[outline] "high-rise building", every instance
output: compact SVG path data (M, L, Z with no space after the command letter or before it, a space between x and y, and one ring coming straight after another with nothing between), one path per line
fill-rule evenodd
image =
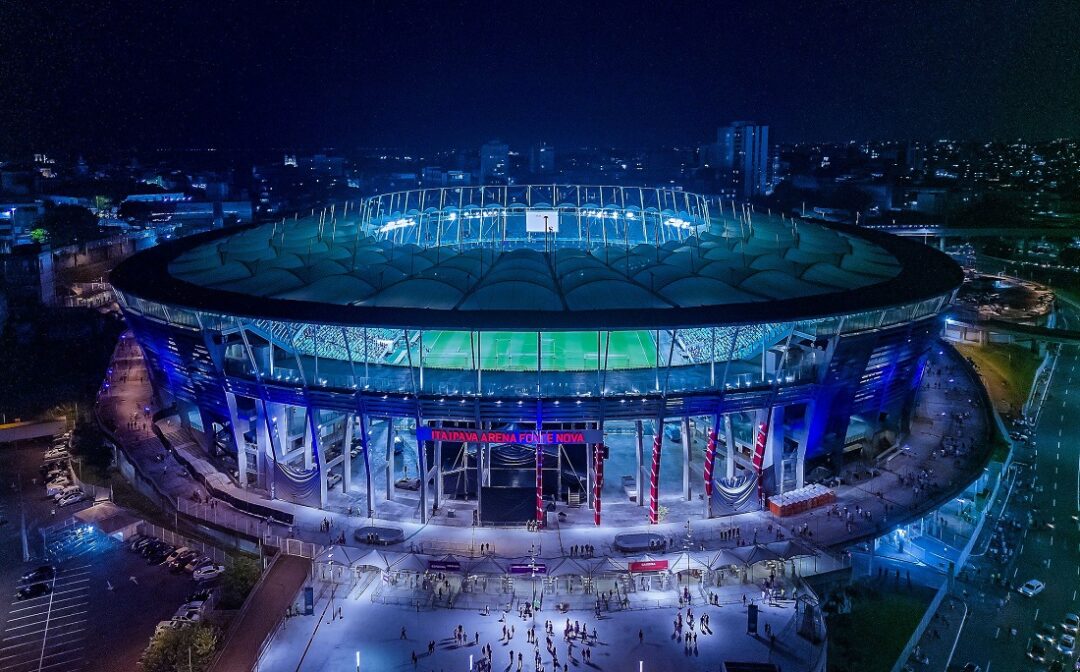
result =
M543 142L533 146L530 157L530 172L536 175L542 175L554 172L554 149Z
M717 142L714 151L710 153L710 159L716 162L715 168L720 179L722 190L739 199L747 200L755 196L766 194L771 190L769 182L770 162L768 135L769 126L749 121L736 121L718 129Z
M492 182L497 183L506 182L509 157L509 146L505 143L496 140L492 140L482 146L480 150L480 179L482 183Z

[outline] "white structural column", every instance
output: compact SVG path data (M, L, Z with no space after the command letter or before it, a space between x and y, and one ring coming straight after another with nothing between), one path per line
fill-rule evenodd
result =
M643 425L642 421L638 420L635 423L635 487L637 494L637 502L638 506L644 506L645 494L643 489L644 485L643 472L643 446L644 442Z
M351 464L352 454L351 454L354 431L354 415L351 413L344 413L343 449L342 453L343 465L343 492L347 495L351 490L352 465Z
M365 493L368 516L372 518L375 514L375 508L371 470L370 451L371 444L368 432L368 419L362 410L359 416L361 445L364 462L365 472Z
M304 408L305 416L303 440L303 449L304 469L308 471L312 470L315 465L315 454L317 439L314 433L318 429L312 416L313 411L309 408Z
M442 441L435 441L434 450L435 489L433 506L437 508L441 506L444 498L444 483L442 471L443 457L443 450ZM467 473L463 471L463 476L467 476Z
M230 418L230 426L237 451L238 477L240 487L246 490L248 482L247 474L248 469L246 441L244 435L249 421L245 418L243 427L241 427L237 409L236 396L231 392L225 392Z
M763 470L767 471L772 465L774 481L774 492L765 494L782 494L783 490L784 468L783 451L785 431L784 426L784 406L777 406L772 409L769 422Z
M269 429L269 419L265 402L260 399L255 399L255 405L256 415L255 434L257 449L257 461L259 477L263 484L272 484L275 477L267 466L266 456L271 457L270 465L274 463L273 452ZM271 499L275 494L271 492Z
M812 399L807 404L803 424L803 428L798 437L798 447L796 455L796 489L801 488L805 486L805 462L807 449L807 445L809 438L809 429L816 410L816 402Z
M417 469L420 479L420 517L421 523L427 523L430 513L428 491L428 483L431 476L429 468L427 464L426 447L423 441L417 440L416 446L417 452Z
M395 481L394 466L395 462L394 449L394 422L393 418L387 418L386 425L386 468L385 472L386 484L386 499L393 502L395 495Z
M733 427L732 415L727 413L724 417L725 447L725 457L726 455L725 468L726 478L733 479L735 472L735 441Z
M315 456L318 455L320 504L320 508L326 508L328 503L328 478L329 474L321 453L320 447L319 410L309 406L306 410L306 422L307 430L305 436L305 463L310 462L314 467L315 461Z
M683 455L683 496L685 501L690 501L692 497L691 480L691 459L692 453L691 448L692 442L692 438L690 434L690 423L688 417L684 417L681 422L681 428Z

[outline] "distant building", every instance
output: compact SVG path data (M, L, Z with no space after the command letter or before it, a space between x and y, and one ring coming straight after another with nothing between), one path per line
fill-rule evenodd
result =
M41 217L44 212L43 206L39 203L34 202L26 203L0 203L0 253L9 253L15 246L31 242L29 236L35 222Z
M771 192L770 176L772 160L769 149L768 134L769 126L747 121L737 121L718 129L716 144L701 148L701 162L717 180L717 189L722 195L743 200Z
M480 183L501 183L507 180L509 156L509 146L497 140L493 140L483 145L480 150Z
M0 278L10 305L22 307L43 305L51 306L56 304L56 294L52 255L49 247L34 244L17 246L10 253L0 255Z
M554 148L544 143L533 146L530 156L530 172L536 175L542 175L554 173Z

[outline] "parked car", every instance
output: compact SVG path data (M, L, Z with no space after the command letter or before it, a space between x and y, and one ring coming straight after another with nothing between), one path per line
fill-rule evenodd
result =
M50 580L54 578L56 573L55 567L48 565L43 565L27 572L22 575L21 580L27 583L36 583Z
M129 542L129 549L134 552L139 552L148 545L158 540L154 537L146 535L138 535Z
M66 449L50 449L44 453L43 459L48 460L68 459L70 456Z
M189 550L178 556L169 563L169 570L173 573L180 573L184 571L188 563L199 555L197 551L193 550Z
M1080 628L1080 616L1072 613L1066 613L1060 627L1066 632L1073 633L1077 633Z
M1056 640L1057 632L1057 627L1049 622L1044 622L1036 633L1036 638L1043 641L1052 646Z
M174 549L165 559L165 564L171 564L176 558L190 550L187 546L182 546Z
M216 578L222 574L225 570L225 568L222 564L212 563L194 570L193 577L196 581L208 581Z
M61 499L56 503L61 507L66 507L85 500L88 497L81 491L71 493Z
M53 499L58 502L68 496L82 491L79 486L73 485L68 485L53 495Z
M1056 649L1063 654L1070 657L1073 656L1075 652L1076 642L1075 636L1071 634L1063 634L1057 643Z
M202 610L197 608L191 608L181 607L173 618L172 620L184 623L199 623L202 619Z
M1047 651L1042 642L1036 640L1031 642L1026 653L1027 657L1032 660L1040 663L1045 662Z
M205 565L210 564L213 562L210 558L202 555L196 555L195 557L191 558L183 568L186 573L192 574L197 569Z
M56 499L57 495L63 492L69 487L73 487L70 481L66 478L60 478L51 482L46 485L46 496Z
M49 472L43 476L43 480L47 483L51 483L61 479L65 480L69 480L69 472L65 469L59 469L54 471Z
M166 545L157 547L150 553L146 556L147 560L147 564L152 566L159 565L165 562L174 549L171 545L166 544Z
M1038 580L1032 579L1023 584L1019 589L1019 592L1025 596L1032 597L1042 592L1045 588L1045 584Z
M172 547L162 540L154 538L149 541L149 542L142 546L139 552L142 557L147 558L153 554L162 553L166 555L172 551Z
M186 602L207 601L212 593L213 589L204 587L194 590L187 598Z
M342 480L342 475L336 472L330 474L327 479L327 487L332 488L339 484Z
M156 635L171 629L179 629L187 626L190 624L173 619L159 622L155 628L155 635Z
M16 591L16 598L20 601L46 595L51 592L51 587L46 583L39 582L22 586Z

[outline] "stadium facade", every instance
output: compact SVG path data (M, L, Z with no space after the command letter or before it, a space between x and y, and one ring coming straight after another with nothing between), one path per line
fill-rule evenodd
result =
M613 484L604 482L605 463L617 463L642 520L659 521L661 498L684 502L703 494L705 516L760 507L765 498L837 472L854 453L895 442L908 428L925 362L963 275L948 257L916 242L854 227L774 217L683 191L624 187L535 185L425 189L381 195L276 223L215 231L164 244L129 258L111 276L123 311L145 355L157 397L199 437L208 459L240 486L269 498L325 508L338 494L354 494L374 516L391 516L388 500L414 497L419 521L448 501L473 506L477 523L540 521L555 502L591 508L597 525ZM671 463L678 463L682 478L662 480Z

